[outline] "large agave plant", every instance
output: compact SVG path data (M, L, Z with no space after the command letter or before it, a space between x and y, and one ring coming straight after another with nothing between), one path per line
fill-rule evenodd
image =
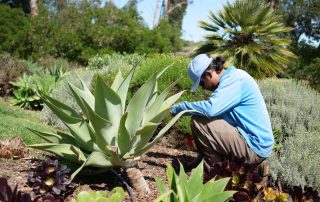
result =
M155 131L164 118L167 112L182 94L183 92L167 97L176 82L169 85L160 95L157 90L157 80L168 67L158 74L155 74L146 81L136 92L126 105L126 101L129 85L136 68L134 66L125 79L123 78L120 70L110 88L100 77L97 77L95 91L93 95L82 81L82 88L78 88L69 82L69 86L74 97L83 113L79 113L63 103L55 99L44 94L41 94L43 100L48 107L59 117L69 130L68 133L58 131L57 134L37 131L29 129L36 134L49 142L42 144L29 145L30 147L47 151L52 153L74 163L81 165L72 175L71 180L85 166L97 167L102 171L114 167L121 167L126 169L129 177L135 178L132 181L134 187L139 191L148 192L149 189L140 171L135 168L136 158L148 151L165 133L178 119L184 112L179 113L169 121L167 125L160 130L158 134L154 136Z

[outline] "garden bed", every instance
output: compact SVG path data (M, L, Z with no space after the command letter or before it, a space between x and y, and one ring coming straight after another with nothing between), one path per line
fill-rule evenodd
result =
M143 174L151 190L151 193L147 195L138 193L134 191L137 201L153 201L159 194L154 178L156 176L166 181L166 172L167 164L171 164L174 168L178 168L179 161L183 163L191 160L197 155L194 151L184 148L180 141L184 139L182 136L174 135L176 136L168 136L154 147L145 155L141 159L138 164L138 166ZM44 156L44 153L33 150L29 150L28 154L23 159L0 159L0 176L3 176L7 178L11 186L18 185L19 190L30 193L32 192L32 188L27 185L28 173L30 169L35 167L40 163ZM86 190L111 190L115 187L119 186L123 186L122 182L110 172L108 172L95 176L82 176L78 175L73 181L70 186L70 188L65 201L70 201L80 192ZM131 201L131 200L127 192L125 201ZM122 174L121 169L117 172ZM31 197L35 197L34 193Z

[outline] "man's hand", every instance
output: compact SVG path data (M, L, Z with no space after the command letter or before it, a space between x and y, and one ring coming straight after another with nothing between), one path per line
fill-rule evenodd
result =
M177 114L177 108L179 107L180 103L176 103L178 104L173 105L169 112L172 116L173 116Z

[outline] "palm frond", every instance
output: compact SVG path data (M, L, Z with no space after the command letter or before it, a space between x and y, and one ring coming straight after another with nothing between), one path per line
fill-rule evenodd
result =
M220 54L229 58L228 61L232 61L235 66L246 70L255 77L260 78L266 76L271 76L280 72L295 56L287 47L290 45L291 41L285 37L293 28L284 26L281 20L281 15L277 14L274 10L269 8L265 3L254 0L235 0L234 4L228 3L216 14L210 13L209 22L201 21L199 26L212 33L206 36L206 42L196 50L196 54L203 53Z

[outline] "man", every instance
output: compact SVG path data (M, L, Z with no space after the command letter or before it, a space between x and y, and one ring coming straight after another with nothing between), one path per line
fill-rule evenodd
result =
M192 116L191 123L191 127L196 147L200 155L204 158L204 163L211 165L213 162L222 161L227 157L244 158L246 163L254 164L262 162L271 154L274 142L274 139L269 117L264 100L257 84L253 78L246 72L231 66L225 69L224 66L224 57L219 57L213 59L204 54L200 54L193 59L188 68L188 73L193 82L191 92L195 92L199 86L206 90L212 91L212 94L208 100L193 102L180 102L171 109L171 114L176 114L184 110L196 110L197 112L187 114Z

